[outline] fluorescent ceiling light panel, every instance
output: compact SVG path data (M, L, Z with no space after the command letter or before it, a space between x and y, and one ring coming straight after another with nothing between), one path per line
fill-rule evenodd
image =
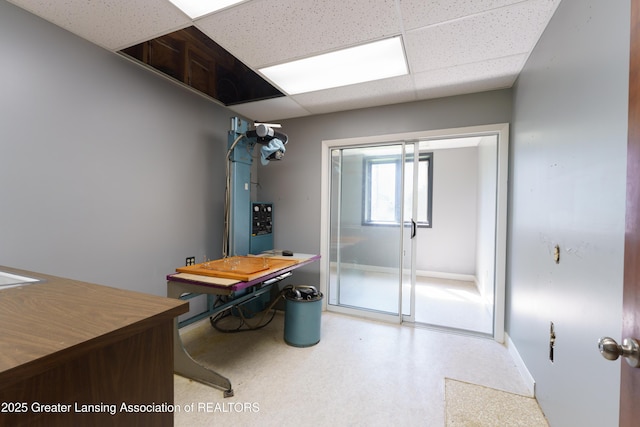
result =
M195 19L202 16L225 8L243 1L245 0L170 0L173 4L179 8L192 19Z
M291 95L360 83L408 74L408 70L403 47L401 37L392 38L329 53L264 68L259 70L262 74L285 92Z

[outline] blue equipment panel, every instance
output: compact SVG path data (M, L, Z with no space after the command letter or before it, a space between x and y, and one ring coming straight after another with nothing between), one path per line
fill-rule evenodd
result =
M273 230L273 203L257 203L253 202L251 209L251 227L250 250L250 254L257 254L274 249Z
M231 170L230 207L230 246L228 255L236 255L243 256L249 253L249 245L251 218L250 213L250 176L252 160L251 153L256 143L243 138L235 146L230 158L231 164ZM248 123L238 118L232 118L232 128L228 135L229 149L238 136L243 135L248 129Z

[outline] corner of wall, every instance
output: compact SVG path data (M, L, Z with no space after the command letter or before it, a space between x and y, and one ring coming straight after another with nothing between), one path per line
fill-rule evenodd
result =
M506 331L505 333L505 342L508 350L513 359L514 362L520 373L529 393L528 396L531 397L535 397L535 381L519 353L515 345Z

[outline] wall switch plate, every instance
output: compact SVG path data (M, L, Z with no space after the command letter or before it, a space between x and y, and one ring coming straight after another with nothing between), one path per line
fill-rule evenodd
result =
M187 257L186 260L185 265L187 266L191 266L195 265L195 257Z

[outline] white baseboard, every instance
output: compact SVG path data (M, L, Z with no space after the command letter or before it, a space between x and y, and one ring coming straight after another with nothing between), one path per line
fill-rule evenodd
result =
M466 281L474 282L477 286L477 280L474 274L463 274L443 272L423 270L416 270L416 275L419 277L428 277L453 280ZM343 267L353 270L387 273L394 273L398 270L395 268L360 264L346 263L342 263ZM330 266L333 270L337 268L337 263L331 261ZM405 273L409 273L408 269Z
M515 345L512 341L508 334L505 331L505 341L507 348L515 363L524 381L529 393L529 397L535 397L535 381L525 364L518 351Z
M419 277L428 277L444 279L453 280L474 282L477 286L477 280L474 275L442 272L430 271L420 270L416 270L416 275Z

